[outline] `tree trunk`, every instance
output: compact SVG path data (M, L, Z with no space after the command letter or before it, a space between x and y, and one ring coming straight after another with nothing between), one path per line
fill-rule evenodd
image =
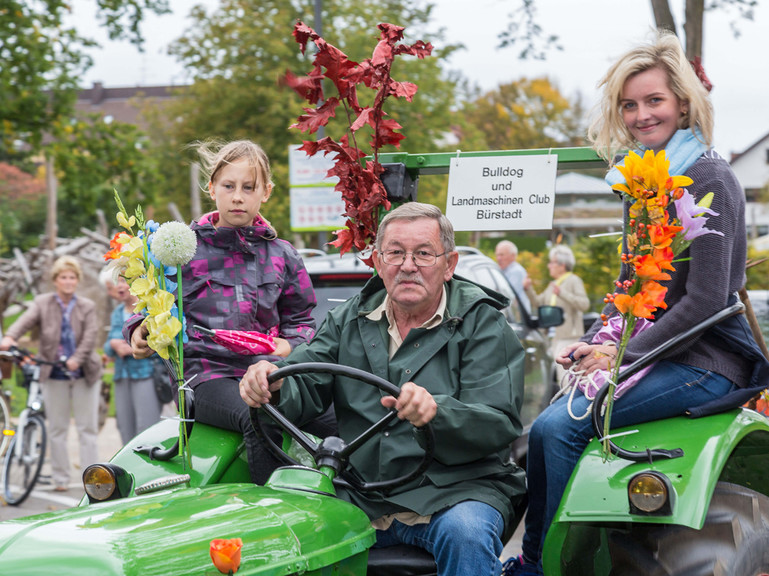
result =
M677 35L676 25L669 5L669 0L651 0L651 4L655 20L656 29L660 30L665 29Z
M704 12L704 0L686 0L684 29L686 38L685 51L688 60L692 61L702 55Z
M46 157L45 163L46 169L47 199L47 207L46 230L48 241L48 248L53 251L56 247L56 241L58 232L57 221L57 186L58 184L54 169L54 160L50 157Z

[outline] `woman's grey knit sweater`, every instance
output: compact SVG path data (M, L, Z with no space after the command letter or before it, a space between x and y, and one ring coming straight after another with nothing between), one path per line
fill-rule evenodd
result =
M745 221L745 198L743 190L727 162L714 151L707 151L684 173L694 181L687 189L698 202L705 194L712 192L714 196L711 207L718 215L709 215L706 227L724 234L707 234L694 239L689 249L676 257L690 259L674 263L675 269L670 280L661 282L668 290L665 300L669 308L657 312L653 326L632 339L625 353L623 364L630 363L669 339L714 314L727 306L727 299L744 285L747 244ZM722 350L714 343L700 337L685 342L669 353L666 359L719 373L741 387L747 385L752 367L742 356ZM581 340L588 342L601 325L600 319ZM616 312L616 308L609 303L602 312L608 316ZM619 280L623 281L627 275L627 268L623 264ZM675 206L671 203L669 209L672 217L675 213ZM627 220L629 204L625 202L625 216Z

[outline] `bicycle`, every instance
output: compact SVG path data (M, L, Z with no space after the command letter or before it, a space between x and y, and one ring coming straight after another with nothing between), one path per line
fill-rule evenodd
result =
M12 426L10 416L9 401L10 403L10 393L2 389L0 385L0 458L4 455L13 434ZM0 352L0 361L5 360L11 360L9 352Z
M38 480L44 461L46 446L46 432L42 394L40 386L40 375L41 365L62 366L61 362L49 362L33 356L30 352L13 346L8 352L0 352L0 356L10 359L21 369L23 376L22 386L28 390L26 406L20 414L16 428L6 427L4 433L11 441L3 457L2 481L4 498L7 504L18 506L28 497Z

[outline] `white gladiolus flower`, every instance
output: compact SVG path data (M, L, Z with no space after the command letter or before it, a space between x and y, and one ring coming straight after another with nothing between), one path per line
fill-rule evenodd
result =
M151 247L152 252L164 266L180 266L186 264L194 257L197 246L196 234L184 223L172 221L162 224L153 235Z

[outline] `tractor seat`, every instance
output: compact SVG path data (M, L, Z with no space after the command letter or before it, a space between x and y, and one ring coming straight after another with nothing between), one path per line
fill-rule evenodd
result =
M401 544L393 546L369 549L367 576L437 576L437 568L433 556L424 549L410 545Z

